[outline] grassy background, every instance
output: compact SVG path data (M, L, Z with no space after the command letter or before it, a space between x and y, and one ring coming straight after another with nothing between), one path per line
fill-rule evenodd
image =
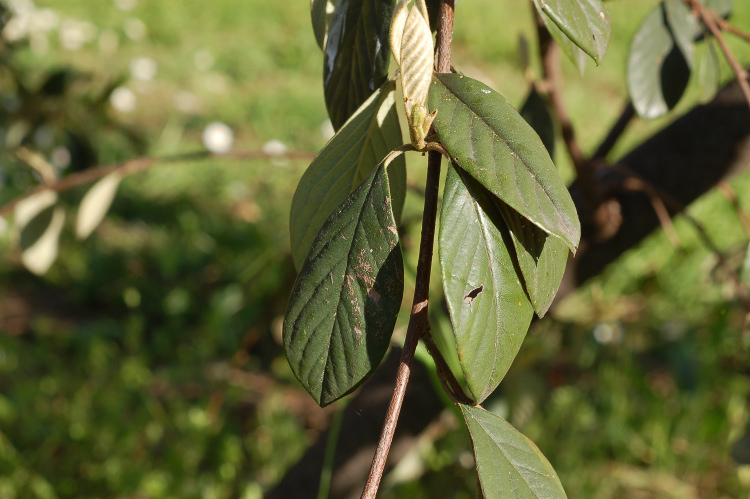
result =
M22 269L11 231L4 232L0 249L0 497L257 498L276 483L329 422L335 409L320 410L294 381L279 344L280 325L294 273L288 246L289 204L306 162L213 160L161 166L124 180L109 217L90 239L74 240L70 215L59 260L44 277L34 277ZM533 326L516 364L489 406L533 438L558 471L570 497L744 497L750 492L750 471L735 464L728 454L748 423L748 346L738 337L743 318L724 279L714 273L715 261L684 220L677 220L678 249L659 232L567 300L550 317ZM54 29L48 36L49 51L20 50L15 58L32 83L40 84L47 69L68 66L89 77L89 86L102 88L115 79L135 93L138 103L131 114L106 108L107 118L136 130L144 139L141 152L122 140L115 128L88 127L101 164L143 153L163 155L199 149L204 126L218 120L234 129L236 149L259 149L273 139L293 150L315 152L325 144L326 113L322 93L322 58L309 26L308 1L215 0L143 1L126 13L107 0L37 0L37 6L53 9L63 20L92 23L94 35L80 50L64 50ZM520 104L529 86L518 62L518 36L534 40L529 5L511 0L462 0L457 7L454 65ZM639 22L657 3L652 0L608 1L613 23L612 43L604 64L581 75L565 62L565 95L583 147L591 152L619 112L627 94L623 78L628 43ZM451 411L386 480L383 497L474 497L474 478L467 437ZM729 204L714 192L689 209L738 263L747 241ZM615 158L673 118L634 123L615 152ZM130 76L129 65L135 57L152 57L159 69L153 81L138 81ZM9 175L0 193L5 202L29 186L26 176ZM414 223L403 237L412 280L418 229ZM737 1L734 21L750 29L750 3ZM98 41L103 33L116 34L119 44L114 53L102 53ZM137 18L147 29L142 39L128 39L124 27ZM747 210L750 179L745 175L732 182ZM416 157L409 162L410 181L421 183L425 167ZM413 193L407 198L406 221L419 216L419 197ZM186 113L174 104L179 92L190 92L193 108ZM63 196L73 216L84 189ZM622 341L596 342L594 332L614 331ZM678 113L696 104L698 92L693 84ZM729 39L743 62L750 65L750 49ZM564 175L571 179L570 161L560 151L556 159ZM435 297L440 293L440 279L433 279ZM395 337L403 336L405 313ZM722 79L732 77L725 64ZM205 52L215 61L208 68ZM12 85L0 89L6 98Z

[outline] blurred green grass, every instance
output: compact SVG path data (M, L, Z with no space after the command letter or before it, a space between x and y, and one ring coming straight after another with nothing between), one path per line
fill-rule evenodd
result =
M261 497L327 425L332 413L317 408L292 377L277 340L287 294L294 277L288 246L289 203L305 162L212 160L159 167L126 180L106 221L88 241L76 242L69 227L64 236L60 261L41 279L22 271L6 233L0 265L0 296L7 319L0 340L0 498L29 497ZM737 335L742 319L727 287L713 275L714 259L684 220L676 221L681 247L677 250L658 232L565 302L553 317L534 325L517 363L492 404L534 439L557 469L570 497L741 497L750 491L746 470L735 466L728 453L747 423L747 348ZM65 50L53 35L44 55L25 49L18 58L31 75L66 64L92 74L96 86L121 77L138 99L133 113L110 111L114 118L137 128L146 139L146 154L163 155L199 149L204 126L218 120L234 129L236 149L257 149L276 139L292 150L315 152L325 143L321 54L311 33L307 1L279 2L225 0L140 2L131 12L118 11L110 1L40 0L36 5L53 9L65 18L92 23L98 35L78 51ZM503 92L510 101L520 105L528 87L518 61L518 34L534 40L531 12L525 1L462 0L458 3L454 65ZM613 21L613 40L603 66L588 68L583 78L565 62L566 98L583 147L592 150L626 99L623 71L629 39L655 0L608 2ZM450 415L440 436L413 451L422 471L391 480L383 497L473 497L473 472L466 459L467 438ZM690 208L721 247L734 250L746 242L730 205L714 192ZM624 152L673 118L634 123L614 155ZM101 164L133 154L113 136L102 132L96 145ZM129 76L132 59L152 57L159 67L153 81L138 81ZM622 332L622 343L601 344L591 335L599 326ZM116 53L102 53L97 42L102 32L114 33L119 41ZM147 28L143 39L129 39L124 26L136 18ZM750 3L736 2L736 23L750 28ZM732 182L747 210L750 179L745 175ZM174 98L187 91L197 103L188 113L177 108ZM419 196L411 193L404 217L415 221L419 214ZM408 162L414 184L424 177L423 159ZM415 222L404 237L404 246L414 250L419 233ZM744 63L750 63L749 48L729 39ZM557 162L570 179L570 163L558 146ZM678 109L678 114L697 102L694 88ZM65 201L75 207L85 189L67 194ZM440 293L440 279L434 278L434 296ZM407 258L413 276L414 251ZM214 64L200 63L208 53Z

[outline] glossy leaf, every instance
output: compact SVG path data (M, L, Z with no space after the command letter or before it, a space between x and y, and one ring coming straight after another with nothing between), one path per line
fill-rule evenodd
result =
M22 262L26 268L34 274L41 275L47 272L56 259L59 251L59 238L64 224L65 216L65 210L56 204L58 199L57 192L47 190L31 196L18 203L14 211L15 215L15 225L17 230Z
M581 235L580 223L572 200L540 138L511 105L499 94L480 82L458 74L437 74L434 79L428 101L430 109L439 109L433 125L454 162L478 181L492 193L546 232L561 239L574 252Z
M495 199L495 203L502 214L505 222L509 228L515 251L515 256L523 276L525 286L535 311L542 318L549 308L556 294L561 282L567 262L568 249L560 240L549 235L531 223L504 203Z
M519 112L521 116L534 130L539 136L551 158L554 158L555 142L555 128L553 119L546 102L532 85L529 93Z
M550 18L544 15L540 15L547 29L554 40L560 47L562 51L575 65L578 69L581 75L583 75L585 70L588 57L586 53L564 34Z
M323 73L326 103L331 121L335 130L340 129L343 125L371 95L386 82L389 62L389 28L393 5L392 0L339 0L328 27L328 34L324 52L324 69Z
M326 219L334 210L370 173L389 152L403 143L395 103L395 82L388 82L374 94L324 147L301 178L292 202L290 224L290 235L293 259L297 269L301 267L312 243ZM402 210L406 188L405 162L402 157L395 160L388 169L394 214L398 222Z
M477 471L484 497L495 499L561 499L567 497L558 476L549 462L533 442L500 417L479 407L460 405L461 410L472 441Z
M327 38L329 25L334 11L340 0L311 0L311 18L314 34L319 47L324 51Z
M534 4L543 17L552 21L559 31L592 58L599 65L603 59L610 39L611 28L607 10L600 0L535 0ZM551 34L557 39L556 33L550 30Z
M696 30L696 22L688 7L678 0L666 0L656 7L641 24L632 41L628 60L627 75L628 88L635 108L640 116L649 119L663 115L676 106L686 89L693 65L694 57L693 35Z
M87 238L100 224L111 206L122 178L121 173L114 172L101 179L90 188L84 196L80 204L78 211L76 225L76 236L82 240Z
M533 310L514 265L510 236L502 216L497 207L495 197L464 171L451 166L448 172L443 198L439 236L439 251L444 289L456 340L458 357L472 398L480 402L493 392L507 372L523 341L533 314Z
M289 302L283 328L283 337L287 358L295 376L321 406L327 405L355 389L377 367L387 350L401 302L403 291L403 263L394 216L391 207L387 170L382 164L330 215L317 237L295 283Z

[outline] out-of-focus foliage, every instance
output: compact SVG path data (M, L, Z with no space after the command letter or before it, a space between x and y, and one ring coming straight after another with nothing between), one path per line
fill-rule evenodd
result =
M298 385L283 356L280 321L294 278L287 228L293 190L307 163L278 160L259 162L209 161L162 166L123 180L107 218L83 243L75 239L75 216L66 217L58 260L42 278L24 271L5 219L0 225L0 498L162 497L257 498L275 484L331 419L332 409L320 409ZM534 326L501 388L484 404L532 438L555 467L570 497L744 497L750 490L750 472L733 461L729 453L749 422L747 376L748 346L738 334L744 318L713 256L700 243L691 226L680 219L675 226L683 247L673 248L663 234L654 235ZM24 145L53 164L57 148L68 147L73 167L54 169L56 175L145 153L157 156L199 149L205 126L219 120L234 130L235 148L318 152L330 134L322 95L320 57L305 6L255 0L177 1L48 0L34 5L50 23L1 48L14 66L0 66L4 145L21 98L9 72L12 68L32 94L60 67L75 75L63 97L49 97L53 144L47 132L26 132ZM515 63L518 32L533 40L531 6L512 0L471 0L457 6L456 61L468 76L481 76L519 108L529 87ZM620 107L607 105L627 96L623 78L628 41L655 3L651 0L606 3L612 18L612 39L604 63L581 79L577 68L566 61L566 97L584 149L594 147ZM475 473L467 434L449 410L385 481L382 497L474 497ZM690 209L740 269L748 243L728 202L714 193ZM8 201L42 179L5 147L2 152L0 202ZM413 286L418 213L413 192L404 208L406 288ZM614 155L665 124L666 119L635 123ZM77 163L62 118L89 141L90 160ZM746 174L733 183L744 209L750 210L750 179ZM78 206L87 188L62 193L59 200L69 210ZM701 97L692 82L675 111L682 112ZM736 2L735 22L748 30L750 4ZM501 16L519 23L504 31L486 20ZM750 54L732 39L728 40L744 62L750 64ZM557 166L569 173L569 164L558 143Z

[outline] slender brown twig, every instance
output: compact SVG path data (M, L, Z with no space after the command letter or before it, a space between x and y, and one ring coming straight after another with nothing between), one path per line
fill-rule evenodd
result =
M731 24L726 20L719 16L715 16L716 23L722 30L744 39L750 43L750 33L745 32L741 30L735 26Z
M674 213L681 213L694 228L704 246L717 257L718 266L725 272L734 287L735 295L746 312L750 314L750 290L743 284L737 271L733 268L725 254L712 239L702 223L686 212L684 205L667 193L658 188L624 165L616 164L608 167L629 179L634 179L638 181L638 186L636 190L640 190L649 196L656 196ZM633 183L624 182L623 187L633 187Z
M362 499L375 499L383 473L403 401L410 374L413 359L419 339L429 326L428 311L430 277L434 243L438 201L439 182L442 157L440 152L430 151L428 157L428 164L422 227L413 305L392 397L385 419L376 452L373 459L368 479L362 494ZM454 19L454 0L443 0L440 5L436 70L440 72L449 72Z
M112 173L117 172L124 176L146 171L155 166L164 165L178 162L193 161L211 158L216 159L250 160L273 159L313 160L315 153L301 152L290 152L282 154L269 154L262 151L236 151L220 154L213 153L209 151L201 151L162 157L140 157L108 165L91 168L65 177L55 182L42 184L5 204L0 207L0 216L6 216L11 213L18 203L43 191L63 192L95 181Z
M736 58L726 43L717 24L717 16L703 6L699 0L688 0L691 7L699 16L704 22L718 42L728 62L732 68L749 107L750 107L750 83L748 83L748 73Z

